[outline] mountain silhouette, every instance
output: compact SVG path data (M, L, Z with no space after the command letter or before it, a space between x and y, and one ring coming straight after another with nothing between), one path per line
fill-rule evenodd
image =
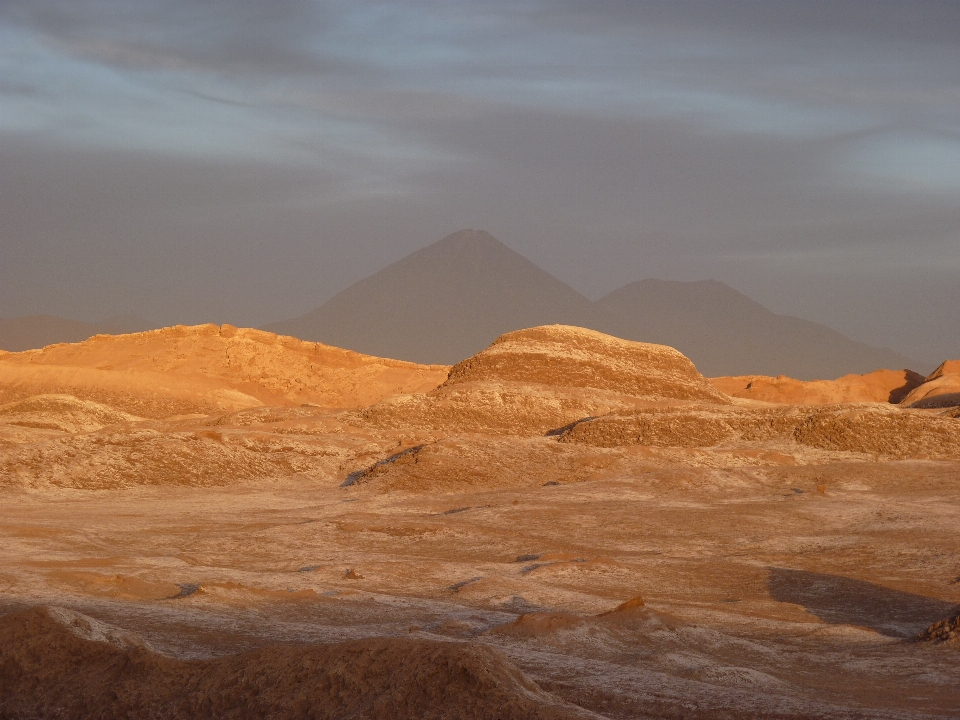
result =
M621 337L668 345L676 348L692 359L702 373L708 376L731 375L785 375L799 379L832 379L851 373L863 373L882 368L906 368L912 361L892 351L859 343L824 325L795 317L776 314L725 284L714 280L683 282L647 279L631 283L612 292L595 303L606 324L602 331Z
M643 280L624 286L594 303L484 231L462 230L414 253L343 290L315 310L299 318L273 323L263 329L372 354L423 363L453 364L484 349L501 333L550 323L581 326L628 339L670 345L687 355L707 376L756 374L787 375L800 379L835 378L848 373L862 373L881 368L904 368L912 361L894 352L858 343L822 324L776 313L718 281L684 282Z
M504 332L553 323L595 328L600 323L591 301L484 231L462 230L420 250L345 289L311 313L296 319L266 325L266 330L352 349L362 353L434 363L453 364L482 350Z

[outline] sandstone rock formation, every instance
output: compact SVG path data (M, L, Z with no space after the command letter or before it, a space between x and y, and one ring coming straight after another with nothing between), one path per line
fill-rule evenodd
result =
M395 428L410 426L430 428L438 432L486 432L517 435L540 435L585 417L642 406L698 402L729 404L729 399L710 385L683 354L669 347L627 341L583 328L556 325L532 328L502 335L490 347L453 367L446 382L427 395L392 398L351 415L355 422Z
M918 635L917 640L922 642L943 643L948 643L960 647L960 612L933 624Z
M854 453L885 459L960 458L960 425L952 419L875 404L848 404L812 408L758 409L736 408L677 408L639 411L629 414L612 414L579 422L563 432L559 441L603 447L638 445L661 447L729 447L768 446L784 449L799 445L829 452Z
M924 377L910 370L890 370L882 369L862 375L851 374L832 380L803 381L784 376L772 377L755 375L709 378L710 382L721 391L733 397L776 403L799 405L824 405L855 402L880 402L899 403L913 390L924 382Z

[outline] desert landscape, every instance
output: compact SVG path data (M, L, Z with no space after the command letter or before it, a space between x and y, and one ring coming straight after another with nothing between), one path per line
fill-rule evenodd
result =
M956 0L517 0L513 2L383 0L0 0L0 720L960 720L960 2Z
M681 351L573 326L545 325L504 333L487 348L449 367L384 359L251 328L179 326L0 354L0 717L564 718L954 718L960 701L960 361L949 360L927 376L901 368L815 381L753 375L706 378Z

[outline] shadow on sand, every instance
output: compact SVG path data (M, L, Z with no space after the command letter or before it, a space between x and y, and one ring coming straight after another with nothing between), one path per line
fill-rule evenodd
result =
M783 568L770 568L767 583L771 597L776 600L800 605L826 623L862 626L891 637L904 638L913 636L933 623L946 617L957 608L949 602L888 588L865 581L827 574Z

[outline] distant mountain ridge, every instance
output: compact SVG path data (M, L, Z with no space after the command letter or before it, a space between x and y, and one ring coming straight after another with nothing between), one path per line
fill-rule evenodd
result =
M882 368L901 369L913 364L911 360L894 352L853 341L837 331L816 322L774 313L748 297L718 281L679 282L647 279L631 283L612 292L594 303L604 314L605 332L622 337L669 345L680 350L694 361L700 371L708 376L719 376L735 368L742 374L786 375L799 379L831 379L852 373L863 373Z
M627 339L669 345L686 354L704 375L787 375L799 379L827 379L884 368L907 368L913 361L895 352L858 343L822 324L772 312L733 289L717 281L683 282L643 280L626 285L594 303L484 231L462 230L420 250L345 289L313 311L301 317L270 324L263 329L376 355L433 364L453 364L482 350L503 333L539 325L560 324L585 327Z

